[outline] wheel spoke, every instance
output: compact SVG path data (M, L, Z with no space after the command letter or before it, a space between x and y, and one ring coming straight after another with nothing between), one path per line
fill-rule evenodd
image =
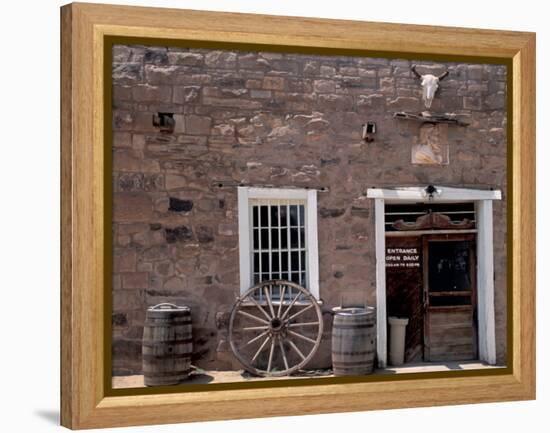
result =
M264 324L268 325L269 323L269 322L260 318L256 316L241 310L239 310L238 313L244 316L252 319Z
M256 326L254 327L242 327L243 331L250 331L265 330L269 329L269 326Z
M305 341L307 341L313 344L316 344L316 341L312 339L294 331L290 330L287 331L287 332L292 335Z
M284 364L286 371L287 369L288 371L289 367L285 352L281 339L278 340L278 341Z
M302 295L302 294L303 293L299 292L296 297L292 300L285 312L281 318L283 321L288 314L293 306L298 300Z
M267 336L266 338L257 351L253 357L251 361L252 362L254 362L259 355L267 344L271 338L271 336Z
M288 318L288 321L290 321L297 317L303 313L314 307L314 304L310 304L310 305L304 308L298 312Z
M274 351L275 343L274 339L272 339L271 344L269 356L267 370L268 374L271 370L273 355Z
M272 319L268 314L259 304L253 297L253 296L250 295L246 298L248 299L258 308L267 319L269 321Z
M305 360L306 357L303 354L294 343L290 340L288 340L288 342L292 349L300 356L302 360Z
M272 317L276 317L275 316L273 305L271 301L270 294L269 292L271 291L271 284L270 287L270 291L268 291L267 286L264 286L264 292L267 299L267 301Z
M270 331L268 330L266 330L257 336L248 341L244 346L245 347L249 345L258 340L264 336Z
M290 328L306 326L314 326L319 325L320 322L305 322L303 323L297 323L289 324L288 327Z
M277 314L277 318L281 316L282 307L284 302L284 298L286 290L286 285L281 285L280 296L280 301Z

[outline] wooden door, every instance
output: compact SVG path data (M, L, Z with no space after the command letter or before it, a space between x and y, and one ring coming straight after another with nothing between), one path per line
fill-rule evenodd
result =
M424 361L453 361L477 359L476 277L475 235L428 235L423 238L424 260L423 266L424 278L424 301L425 309L424 332Z

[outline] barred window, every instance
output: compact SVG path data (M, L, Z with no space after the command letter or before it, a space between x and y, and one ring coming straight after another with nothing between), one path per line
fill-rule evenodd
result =
M267 280L278 279L289 280L307 288L307 279L306 275L307 267L306 256L307 250L305 220L305 202L294 200L251 200L253 250L252 270L254 284Z
M266 280L288 280L298 284L309 290L318 298L319 293L318 270L317 209L317 190L239 187L239 245L240 267L240 288L242 294L254 285Z

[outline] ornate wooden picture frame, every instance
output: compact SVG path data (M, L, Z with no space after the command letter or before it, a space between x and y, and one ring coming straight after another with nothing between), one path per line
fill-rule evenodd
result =
M61 425L74 429L322 413L535 399L535 35L531 33L302 18L74 3L61 8L61 247ZM113 46L119 42L158 46L185 46L307 53L327 53L357 56L505 64L508 90L507 121L507 223L507 301L506 366L499 369L355 377L319 378L296 381L282 380L241 384L225 383L185 388L140 388L127 390L113 389L111 378L112 286L112 135L111 78ZM429 215L412 222L393 221L397 229L454 228L458 225L443 215ZM384 200L391 202L393 189L371 188L364 197L374 199L377 218L384 215ZM486 203L477 211L478 220L491 210L491 200L500 198L500 191L478 191L473 199ZM455 118L430 118L424 135L433 139L433 123L459 123ZM412 201L424 192L410 187L398 193ZM378 335L378 356L385 357L386 335ZM385 252L383 220L376 247ZM489 343L479 346L489 360L495 354ZM369 124L362 137L367 143L376 128ZM448 188L444 193L463 198L464 191ZM377 290L386 290L385 278L376 278ZM251 188L239 195L239 201L258 192ZM377 276L384 272L385 261L376 264ZM378 305L378 320L386 320L385 311ZM439 194L438 187L429 186L428 195ZM473 223L464 219L463 228L471 228ZM396 116L415 117L409 113L396 113ZM440 160L448 164L447 153Z

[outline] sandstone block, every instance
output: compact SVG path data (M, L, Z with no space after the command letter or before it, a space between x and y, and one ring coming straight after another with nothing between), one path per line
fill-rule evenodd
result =
M173 93L173 102L177 104L184 104L196 102L199 100L200 94L200 86L175 86Z
M396 110L417 110L420 106L420 99L413 97L398 97L389 101L387 105L389 109Z
M166 189L168 190L172 190L181 189L186 187L190 184L189 183L185 177L180 175L171 174L167 174L165 180Z
M369 218L370 214L370 212L368 208L364 208L360 207L352 206L351 211L351 215L356 217L363 218Z
M113 167L114 171L127 172L140 172L144 173L157 172L160 170L158 162L152 159L148 159L142 158L138 152L128 149L121 149L113 152Z
M210 117L193 115L189 115L185 117L185 130L187 134L194 135L209 135L210 131L212 119Z
M303 70L303 74L306 75L317 75L319 71L319 63L315 61L307 61L304 65Z
M246 80L245 85L246 88L251 89L261 89L262 85L262 80L256 79L248 79L250 80Z
M169 103L171 100L172 90L170 86L155 86L147 84L141 84L133 87L132 90L133 99L138 102L164 102Z
M237 56L234 52L222 51L210 51L205 56L205 62L206 66L213 68L228 69L232 69L236 67L237 61Z
M254 101L249 99L243 98L224 98L208 97L204 97L202 102L206 105L236 108L241 109L258 109L262 107L262 102L258 101Z
M323 218L334 218L342 216L345 212L347 210L344 208L336 208L332 209L330 208L320 208L319 211L319 215Z
M117 222L148 222L152 217L152 204L150 196L145 193L122 192L120 193L115 193L113 198L113 220Z
M237 234L237 228L236 224L222 223L218 225L218 233L223 236L233 236Z
M320 75L326 77L333 77L336 73L336 68L331 66L323 65L320 68Z
M252 98L265 99L270 98L272 94L271 95L271 91L267 90L256 90L254 89L250 91L250 95Z
M506 105L506 97L504 92L500 91L496 93L488 96L487 96L484 101L487 107L494 110L497 109L504 109Z
M117 64L113 65L112 79L114 84L133 84L142 80L143 76L143 72L141 63L125 63L121 64Z
M195 66L200 66L204 63L204 58L202 54L197 53L185 52L168 52L168 62L172 65Z
M158 191L164 188L164 178L162 174L127 173L123 173L118 177L117 184L119 191Z
M113 147L127 148L131 147L132 143L132 137L130 133L128 132L121 132L115 131L113 134Z
M145 72L146 82L149 84L159 85L157 84L172 85L174 82L175 76L179 71L178 67L174 66L167 66L145 65Z
M211 133L211 135L218 136L230 136L228 137L234 136L235 132L235 128L233 125L229 124L219 124L221 125L216 125L212 128Z
M314 90L315 92L322 93L331 93L335 92L336 88L336 84L334 81L330 80L315 80L313 84Z
M263 89L270 90L284 90L285 84L285 79L282 77L271 76L268 76L264 77L262 85Z
M149 282L149 274L146 272L133 272L129 273L122 274L122 289L147 289Z
M335 111L350 110L353 105L353 101L351 97L347 95L325 94L321 94L318 98L318 105L321 110L324 109L331 111Z
M249 53L242 55L238 56L238 60L239 68L244 69L265 70L269 69L270 65L269 61L255 53Z
M136 251L126 249L122 250L116 249L115 248L113 256L113 272L130 272L135 271L137 260L137 256Z
M203 244L206 243L210 243L214 241L214 236L212 228L207 226L198 226L196 229L196 233L198 241Z
M119 101L131 101L132 99L132 86L113 85L112 92L113 101L117 101L114 103L118 105Z
M169 260L165 260L167 261L156 262L154 266L154 271L156 274L164 277L172 275L174 271L174 267L173 263Z
M480 97L464 97L463 100L463 108L467 110L481 110L482 106L482 101Z
M482 65L469 65L467 68L468 79L471 80L480 80L484 78L484 69Z

